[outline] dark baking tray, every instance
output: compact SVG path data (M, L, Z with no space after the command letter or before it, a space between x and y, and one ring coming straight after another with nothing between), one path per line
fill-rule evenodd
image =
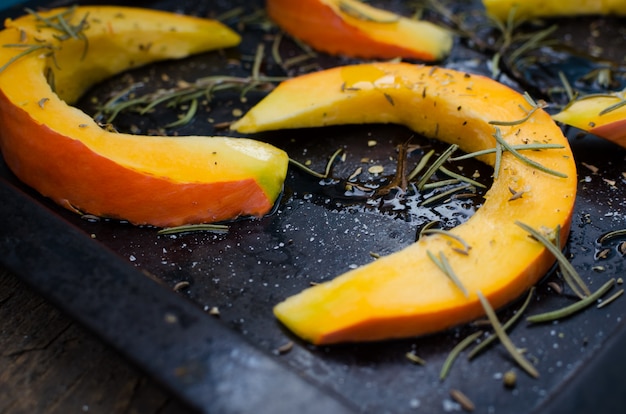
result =
M443 412L459 410L448 395L451 388L460 389L474 401L478 412L508 413L621 412L626 406L626 381L621 381L626 365L622 350L626 347L625 301L619 300L604 309L591 308L574 317L550 325L528 326L522 321L511 332L512 339L536 362L542 377L533 380L521 372L498 345L471 362L461 356L444 382L438 379L439 370L450 349L473 328L465 326L431 336L377 343L314 348L293 338L272 318L272 305L316 281L327 280L354 266L371 261L370 251L386 255L412 242L427 218L418 212L369 205L360 199L342 197L338 181L320 181L291 168L277 210L263 219L236 221L227 234L199 233L159 236L154 229L113 221L88 221L62 209L19 182L0 159L0 262L47 298L103 339L192 407L210 413L366 413ZM605 232L625 227L624 150L613 144L567 129L579 169L579 194L567 251L575 267L594 289L610 278L623 276L624 260L613 244L607 259L595 259L597 237ZM335 165L334 175L347 178L365 156L393 171L395 148L413 134L402 126L360 125L262 134L256 137L286 149L293 158L313 160L313 168L322 169L333 150L345 148L347 159ZM129 73L136 78L148 76L159 86L161 72L189 80L211 72L246 74L256 45L266 32L249 24L239 50L210 53L177 62L165 62ZM143 1L132 4L206 16L241 5L252 11L261 3L243 2ZM552 272L539 286L529 314L559 308L573 299L550 290L546 282L559 280ZM480 203L461 203L436 210L435 216L449 226L466 219ZM475 66L477 56L457 43L454 54L442 65L485 71L484 61ZM253 94L245 105L235 99L216 101L210 116L228 121L234 108L245 110L261 96ZM95 88L80 105L89 112L91 97L104 97L126 80L121 76ZM227 134L199 118L175 133ZM119 119L120 128L135 126L148 131L157 119L128 116ZM518 384L513 390L502 387L501 374L511 369L517 370ZM321 68L353 61L321 55L316 62ZM424 367L410 364L404 355L413 350L428 361ZM277 350L288 341L295 341L292 351L283 354ZM510 317L519 303L499 312L502 319ZM437 143L416 137L418 143L437 148ZM286 41L284 53L295 53L296 46ZM386 2L390 8L403 9L403 2ZM211 316L207 311L217 306L221 316ZM244 66L231 66L232 59L244 61ZM181 282L188 282L186 289L174 290ZM366 144L371 138L379 142L374 148ZM20 14L13 8L4 15ZM278 70L268 63L264 70Z

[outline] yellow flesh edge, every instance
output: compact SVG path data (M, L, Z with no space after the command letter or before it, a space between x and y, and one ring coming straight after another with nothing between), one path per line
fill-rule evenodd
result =
M622 0L573 0L569 1L557 0L483 0L483 4L490 15L502 21L506 21L510 13L514 10L515 18L547 17L568 16L591 15L599 14L602 15L610 14L621 15L626 15L626 3Z
M615 104L620 102L624 99L618 96L610 97L600 97L581 99L573 103L563 111L552 116L555 120L587 131L596 127L606 125L626 119L626 106L608 112L604 114L600 115L604 110Z
M360 29L373 39L390 44L397 44L398 39L419 39L419 48L433 55L437 58L441 58L450 52L453 41L453 37L450 31L427 21L411 19L353 0L322 0L325 4L332 8L346 23ZM353 10L358 10L364 15L373 17L380 22L363 20L345 13L338 5L342 2L348 4Z

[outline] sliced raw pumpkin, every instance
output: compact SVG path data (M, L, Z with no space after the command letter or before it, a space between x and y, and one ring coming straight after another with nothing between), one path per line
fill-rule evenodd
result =
M538 17L561 17L587 15L626 15L626 3L622 0L573 0L569 1L555 0L482 0L488 13L499 20L506 21L513 12L515 18L523 19Z
M515 221L520 221L536 229L561 229L561 241L567 240L576 192L576 168L569 146L560 129L545 111L537 109L524 121L531 109L526 99L514 90L485 77L439 68L398 63L379 63L340 67L291 79L281 84L232 127L238 131L251 133L274 129L316 127L341 124L384 123L402 124L421 134L459 146L469 152L495 148L496 127L491 121L509 122L517 125L498 127L504 142L513 145L536 143L559 144L562 148L523 152L526 157L561 174L553 175L526 164L507 151L502 157L499 172L486 196L486 202L470 220L450 231L470 246L468 254L459 254L456 242L448 235L428 235L406 248L346 273L330 281L309 288L279 303L274 309L276 317L297 335L315 344L388 339L426 334L445 329L479 317L484 313L476 292L481 291L494 307L500 307L515 299L543 276L555 260L545 247L530 237ZM468 296L437 266L431 256L440 257L445 257L467 291ZM493 166L495 157L491 154L481 158ZM521 197L511 197L511 191L522 192Z
M150 10L120 7L80 7L69 9L58 9L7 21L0 36L0 102L0 148L7 165L19 179L65 207L100 216L126 220L136 224L163 226L228 220L241 216L259 216L269 212L281 191L289 159L284 152L270 145L245 139L191 136L186 137L139 136L110 132L97 125L91 117L70 105L91 85L121 71L158 60L186 57L190 54L238 45L240 37L230 29L215 21ZM71 29L64 31L57 28L66 26ZM48 81L54 82L54 91Z
M286 32L317 50L328 53L355 57L388 59L400 57L431 61L440 60L450 52L454 40L451 32L430 22L407 18L363 3L357 0L266 0L267 14Z
M578 128L613 142L623 147L626 147L626 99L623 91L614 94L587 96L580 98L574 101L563 110L552 116L555 120Z

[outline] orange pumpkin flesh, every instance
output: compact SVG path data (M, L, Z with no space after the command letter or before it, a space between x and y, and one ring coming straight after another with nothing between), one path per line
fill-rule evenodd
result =
M541 278L556 259L539 243L530 238L515 222L520 221L536 229L561 227L561 240L567 240L576 192L576 168L569 146L560 129L543 110L539 110L527 121L511 127L500 126L504 140L513 145L536 142L561 144L564 148L536 151L524 151L524 155L568 177L562 178L540 171L521 162L509 153L504 153L500 170L486 196L486 203L466 222L450 231L471 245L470 254L464 255L453 250L456 245L449 237L438 235L425 236L411 246L344 274L330 281L308 288L276 305L274 312L278 319L297 335L315 344L378 340L427 334L457 325L484 315L476 291L482 292L494 307L500 307L515 299ZM360 123L391 123L402 124L421 134L455 144L469 152L495 147L494 128L488 121L513 121L522 119L530 108L522 95L490 79L445 69L399 63L377 63L336 68L292 79L280 85L232 127L238 131L252 133L266 130ZM464 286L470 293L468 297L442 272L428 256L428 252L445 255ZM511 200L511 189L524 192L522 197ZM485 156L484 161L493 165L494 156Z
M173 137L139 136L109 132L102 129L85 113L68 105L76 99L92 84L128 68L167 58L180 58L189 54L238 44L240 37L218 22L160 12L119 7L78 7L71 18L79 20L87 14L90 27L84 31L88 43L76 38L58 42L52 29L41 29L32 15L6 22L7 28L0 33L0 44L33 44L47 41L57 49L53 58L39 53L31 53L9 64L0 74L0 148L6 163L19 179L63 206L99 216L127 220L133 223L166 226L227 220L242 216L261 216L270 210L281 191L289 159L283 151L269 145L251 140L220 137ZM0 65L5 64L25 48L3 47L0 51ZM51 68L54 72L55 94L47 82L45 74ZM54 10L42 15L53 16L60 10ZM87 44L87 55L81 57Z
M448 54L452 46L452 33L429 22L409 19L353 0L266 0L266 9L269 16L286 32L308 44L317 50L328 53L355 57L388 59L400 57L431 61L440 60ZM345 12L347 6L355 12L349 13Z
M622 106L613 110L604 111L624 100L623 92L612 95L607 95L592 97L587 97L579 99L557 114L553 115L553 119L562 123L573 126L613 142L623 147L626 147L626 106Z

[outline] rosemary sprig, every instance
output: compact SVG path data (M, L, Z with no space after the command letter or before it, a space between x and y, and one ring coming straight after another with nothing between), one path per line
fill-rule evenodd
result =
M523 111L526 112L526 116L520 119L511 121L489 121L489 124L501 126L513 126L521 124L527 121L537 110L545 108L547 104L543 102L536 103L526 91L523 95L525 99L530 105L531 109L527 111L520 106Z
M424 155L416 166L409 174L407 177L407 180L410 181L414 179L426 166L431 157L433 156L435 152L434 150L430 150L429 152Z
M427 251L428 256L435 264L455 285L462 292L466 298L469 297L469 293L456 274L452 268L446 256L441 251L437 257L431 251Z
M4 71L5 69L16 61L34 52L45 50L49 53L53 53L54 47L47 43L40 44L6 44L2 47L23 48L23 51L11 57L5 64L0 67L0 72Z
M522 355L513 343L500 323L496 314L492 306L482 293L478 290L477 294L485 312L496 334L505 348L516 362L531 376L535 378L539 377L539 373L535 367Z
M530 234L533 238L539 242L554 255L558 262L564 277L564 278L572 290L581 298L583 298L590 295L591 293L589 289L572 265L562 253L559 246L556 245L552 242L540 232L528 225L518 221L514 223ZM560 231L557 227L557 233Z
M493 135L496 140L504 149L508 151L517 158L524 163L530 166L548 174L556 176L562 178L567 178L567 175L558 171L556 171L544 166L537 162L523 155L514 148L503 139L500 129L496 126L496 130Z
M600 111L599 115L601 116L618 109L624 106L626 106L626 99L622 99L622 100Z
M584 298L579 300L572 304L563 308L557 310L531 316L527 317L527 321L531 323L541 323L550 322L568 317L588 307L594 303L599 299L614 286L616 280L613 278L608 281L592 294Z
M434 162L425 172L419 180L417 184L418 189L422 190L427 181L431 178L434 173L443 165L458 148L459 145L453 144L437 158Z
M560 144L529 143L529 144L510 145L510 147L518 151L528 150L537 151L535 150L554 149L561 149L565 147ZM450 161L458 161L472 158L476 157L490 154L497 153L497 148L490 148L449 158Z
M477 331L470 335L465 338L454 347L448 355L442 366L439 376L440 380L444 380L447 376L455 360L457 359L461 352L471 345L471 343L478 339L483 333L482 331Z
M326 165L324 173L319 173L311 169L305 165L293 159L289 158L289 162L295 166L301 169L307 173L313 176L321 179L325 179L330 177L331 172L333 163L339 155L343 150L340 148L335 151L331 156L328 161Z
M457 173L454 172L448 169L442 165L442 166L439 167L439 171L440 171L444 174L449 176L462 182L465 182L479 188L486 188L486 186L474 180Z
M521 317L527 308L534 294L535 289L536 288L532 287L527 295L526 299L522 305L515 313L502 327L505 332L518 321ZM468 355L468 359L471 360L472 359L485 349L492 343L499 338L497 334L494 333L489 336L472 349Z
M348 2L339 0L338 4L339 10L347 15L363 21L385 24L395 23L399 20L399 16L392 13L388 13L390 17L386 19L382 19L371 15L366 13L362 10L355 7Z
M184 225L164 228L159 230L157 233L160 235L167 235L183 233L204 231L211 232L223 233L228 232L229 226L225 225L213 224L192 224L190 225Z
M442 192L436 195L430 197L424 200L420 204L420 206L425 206L434 203L451 195L462 190L472 188L472 184L465 184L458 186Z
M462 249L457 248L453 248L453 250L465 255L469 254L471 247L464 239L457 235L449 231L441 229L431 228L426 228L421 231L420 235L434 234L438 234L452 239L459 243L462 247Z

